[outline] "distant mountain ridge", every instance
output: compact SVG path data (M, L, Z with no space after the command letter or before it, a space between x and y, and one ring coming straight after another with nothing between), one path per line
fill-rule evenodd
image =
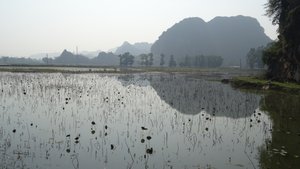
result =
M167 55L173 55L179 63L186 55L192 56L199 55L218 55L224 57L224 65L231 66L239 65L241 60L245 64L245 57L250 48L261 46L273 41L264 33L264 30L255 18L243 16L235 16L233 17L217 17L208 22L196 17L184 19L167 30L168 31L163 32L156 42L152 46L150 51L156 55L164 54Z
M37 59L41 59L48 56L49 58L53 58L58 56L62 53L58 52L53 52L49 53L39 53L30 55L29 58ZM100 52L103 52L100 50L93 51L89 51L83 50L85 51L79 51L78 53L81 55L83 55L91 59L92 58L96 57Z
M80 54L73 54L73 53L66 50L66 49L60 54L61 55L54 58L49 58L45 57L44 56L43 61L45 64L56 65L88 65L107 66L115 66L119 65L119 57L110 52L109 53L101 52L96 57L90 58L84 55Z
M47 57L48 55L49 58L53 58L61 54L58 52L52 52L50 53L39 53L33 54L29 56L28 57L28 58L37 59L42 59L43 57Z
M114 66L119 65L119 57L111 52L105 53L107 52L100 52L97 57L96 57L92 59L91 60L92 64L94 64L102 66Z
M80 55L76 55L70 52L65 49L61 54L61 55L55 58L54 61L55 64L70 65L88 65L89 63L89 58L85 57L87 56Z
M124 54L124 53L128 52L135 56L137 56L141 54L146 54L150 53L152 44L151 43L143 42L142 42L131 44L129 42L125 41L120 47L118 47L114 53L118 55L120 54Z

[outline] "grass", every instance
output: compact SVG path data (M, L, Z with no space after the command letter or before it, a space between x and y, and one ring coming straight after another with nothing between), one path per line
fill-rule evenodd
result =
M236 77L231 80L231 84L235 87L240 88L254 89L253 88L261 90L274 90L286 92L291 92L296 94L300 94L300 84L295 83L291 82L283 82L271 81L258 77L245 76L241 77Z

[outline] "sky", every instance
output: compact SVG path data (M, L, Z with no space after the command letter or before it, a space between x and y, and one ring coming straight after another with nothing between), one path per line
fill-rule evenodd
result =
M265 13L264 5L268 0L0 0L0 56L16 56L20 57L38 53L47 53L60 52L64 49L71 51L76 50L76 45L80 51L94 51L99 50L106 51L121 45L125 40L131 43L140 42L147 42L151 43L155 42L162 33L175 24L185 18L192 17L199 17L208 22L216 16L234 16L239 15L250 16L256 18L264 29L266 34L272 39L276 39L277 35L276 31L277 26L272 25L270 18L264 15Z

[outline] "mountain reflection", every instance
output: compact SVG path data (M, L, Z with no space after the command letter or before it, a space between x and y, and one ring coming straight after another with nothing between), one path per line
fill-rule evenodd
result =
M184 114L196 115L203 111L213 116L217 116L235 118L242 118L251 116L254 112L259 106L260 96L254 94L241 92L234 89L228 85L221 84L221 83L198 79L188 78L182 74L182 76L178 75L142 75L127 75L121 76L119 78L123 85L127 85L132 84L141 86L144 85L151 85L155 90L162 100L163 100L172 107Z
M247 168L259 168L258 147L265 147L265 140L271 140L270 129L272 122L267 114L256 107L260 97L235 91L228 86L215 82L186 78L180 75L148 75L138 74L131 76L105 74L78 74L0 73L0 168L10 169L23 168L73 169L98 168L138 169L143 168L155 169L168 168L180 169L185 168L216 168L229 169L242 167ZM243 100L249 100L244 105ZM240 100L232 98L238 96Z

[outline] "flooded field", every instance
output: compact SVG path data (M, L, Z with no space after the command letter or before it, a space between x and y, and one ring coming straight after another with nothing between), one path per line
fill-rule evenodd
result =
M55 72L64 72L77 73L96 72L120 72L120 70L119 68L109 67L87 67L81 66L83 67L73 66L37 66L39 65L33 66L12 66L0 65L0 71L7 72L48 72L48 73Z
M69 74L55 73L49 74L27 73L4 73L0 74L0 169L30 168L45 169L125 169L129 168L136 169L146 168L153 169L192 169L279 168L297 168L300 164L300 103L300 97L277 93L268 93L260 94L236 90L229 85L203 79L195 79L184 75L154 74L115 75L105 74Z

